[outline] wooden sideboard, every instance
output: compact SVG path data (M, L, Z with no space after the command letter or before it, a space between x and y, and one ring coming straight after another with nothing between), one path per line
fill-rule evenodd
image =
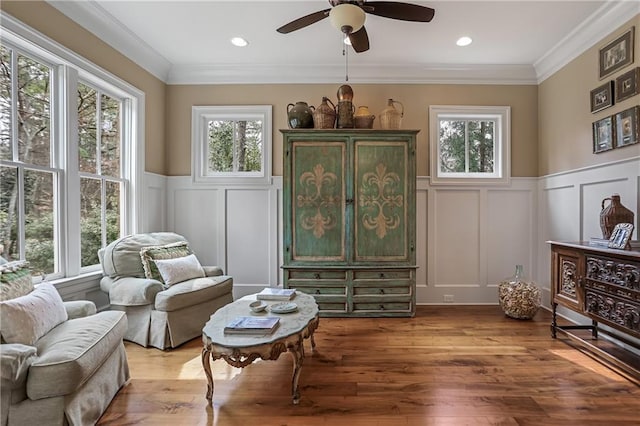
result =
M640 324L640 250L617 250L594 246L590 246L586 241L573 243L550 241L551 249L551 289L552 315L551 333L553 338L557 338L557 332L561 332L580 348L633 381L640 384ZM580 325L558 325L556 312L559 305L576 312L590 319L592 324ZM600 332L614 339L598 339ZM601 325L606 325L609 329L603 329Z
M416 255L415 251L416 207L415 193L416 169L415 147L417 130L369 130L365 129L333 130L296 129L282 131L284 140L283 207L284 231L284 286L314 295L319 306L321 316L413 316L415 312L415 285Z

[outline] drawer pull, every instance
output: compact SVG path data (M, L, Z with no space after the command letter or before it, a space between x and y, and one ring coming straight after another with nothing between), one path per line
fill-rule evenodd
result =
M384 310L385 310L385 309L384 305L380 305L380 309L381 311Z
M385 293L384 289L380 289L380 294L385 294Z
M379 276L380 279L383 279L385 277L384 273L380 273Z
M315 279L318 280L320 279L320 275L319 273L315 273L314 276Z
M318 289L316 289L315 292L315 294L320 294L320 290Z

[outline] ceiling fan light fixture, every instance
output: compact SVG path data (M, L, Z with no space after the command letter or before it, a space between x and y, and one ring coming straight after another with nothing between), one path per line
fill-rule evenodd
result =
M364 10L354 4L344 3L333 7L330 11L329 16L331 22L333 26L343 33L348 34L355 33L363 27L366 18Z

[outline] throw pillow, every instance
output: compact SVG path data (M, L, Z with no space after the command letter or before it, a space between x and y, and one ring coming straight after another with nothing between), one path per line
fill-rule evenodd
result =
M59 324L67 320L67 313L62 300L56 288L51 283L41 283L32 292L26 295L9 300L0 302L0 320L2 324L2 337L8 343L18 343L32 346L43 336Z
M206 276L202 267L194 254L191 254L187 256L174 259L160 260L155 260L155 263L163 279L164 283L168 286L194 278L201 278Z
M31 292L34 288L28 261L15 261L0 265L0 301L4 301L25 295Z
M154 262L156 260L163 260L184 257L192 253L186 241L180 241L180 242L168 244L163 246L155 246L145 247L141 249L140 254L146 279L154 279L164 283L163 279Z

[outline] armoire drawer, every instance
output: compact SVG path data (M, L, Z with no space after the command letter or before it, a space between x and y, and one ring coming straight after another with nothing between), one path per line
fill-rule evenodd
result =
M290 269L286 271L290 282L293 282L293 280L324 280L345 281L347 278L347 270L332 270L328 269L320 270L308 270Z
M411 280L413 276L413 269L392 269L394 270L387 269L373 270L366 269L368 270L354 270L354 280L361 280L365 281L378 280Z

